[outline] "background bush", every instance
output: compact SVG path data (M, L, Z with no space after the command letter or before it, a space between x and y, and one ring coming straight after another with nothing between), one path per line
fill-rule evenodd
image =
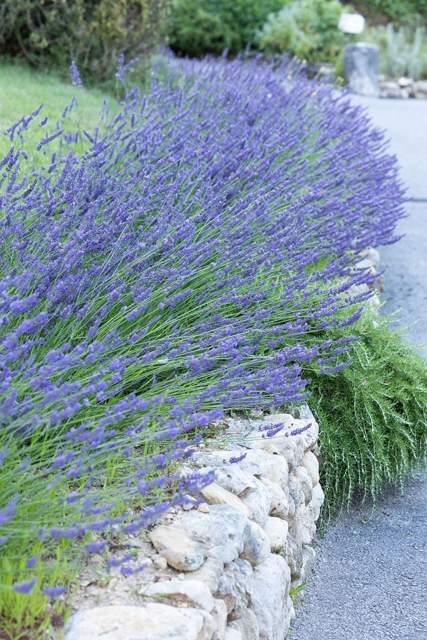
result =
M378 45L380 52L380 67L381 71L386 77L393 78L397 78L401 76L408 76L417 80L427 77L427 45L426 28L422 26L418 26L414 28L407 26L395 27L391 22L386 26L379 26L369 29L366 34L366 39Z
M71 58L74 58L83 76L93 78L98 81L109 80L114 76L118 56L123 53L126 59L145 56L151 52L158 42L165 13L169 0L74 0L70 2L63 0L3 0L0 5L0 53L21 56L32 64L68 68Z
M407 21L413 19L415 13L427 18L427 0L369 0L369 2L363 3L384 14L392 20L399 21Z
M427 20L427 0L343 0L343 4L349 5L349 8L358 11L363 14L370 24L377 25L384 25L391 21L397 24L413 24L420 20Z
M170 47L177 53L190 56L201 56L207 53L220 54L226 49L233 53L237 53L249 45L254 44L257 30L261 28L269 14L280 9L286 4L286 0L173 0L168 30Z
M297 57L309 61L332 61L336 59L344 42L344 34L336 27L343 8L338 0L296 0L277 13L270 15L259 36L259 47L265 51L281 53L290 52Z

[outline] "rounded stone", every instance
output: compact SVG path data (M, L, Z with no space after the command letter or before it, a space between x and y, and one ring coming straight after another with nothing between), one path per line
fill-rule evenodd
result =
M199 609L185 608L179 608L157 603L148 603L142 606L105 606L78 612L69 619L64 632L64 640L212 640L215 627L212 617L207 613Z
M149 536L152 543L156 549L166 560L169 565L180 571L194 571L200 568L204 561L206 556L202 547L191 539L182 529L172 526L160 525L150 532Z

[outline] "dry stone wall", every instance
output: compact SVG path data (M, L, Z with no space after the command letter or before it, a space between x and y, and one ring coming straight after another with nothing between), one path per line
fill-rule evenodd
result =
M107 585L99 585L94 567L89 566L71 603L77 611L68 621L64 635L66 640L283 640L295 614L290 589L304 581L314 561L313 539L323 499L316 453L318 426L307 406L294 416L287 414L261 415L255 419L231 418L227 420L227 447L203 446L191 457L191 469L215 470L216 481L203 490L201 500L169 513L144 537L129 537L126 544L137 549L145 563L144 572L128 577L116 572ZM271 427L277 433L269 438L266 433Z
M416 81L411 78L405 77L400 77L399 79L395 80L380 78L379 87L380 85L380 97L385 98L401 98L405 99L412 98L427 99L427 80L422 80Z

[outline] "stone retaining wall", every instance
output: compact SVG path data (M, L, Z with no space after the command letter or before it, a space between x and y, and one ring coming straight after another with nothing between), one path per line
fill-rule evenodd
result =
M295 613L289 590L304 581L312 565L315 553L312 545L323 497L319 481L318 461L315 453L319 426L306 406L294 417L288 414L278 414L249 419L227 419L227 440L232 437L233 447L204 446L191 457L191 467L202 470L215 469L217 480L202 491L204 501L169 513L144 536L129 537L125 546L132 547L144 558L145 566L141 573L127 577L116 571L107 585L99 585L94 567L88 567L70 603L79 611L70 618L65 630L65 640L283 640ZM270 425L285 425L272 438L266 435Z
M380 79L379 85L380 89L380 98L401 98L405 99L412 98L416 98L427 99L427 81L425 80L416 81L407 77L402 77L396 80Z

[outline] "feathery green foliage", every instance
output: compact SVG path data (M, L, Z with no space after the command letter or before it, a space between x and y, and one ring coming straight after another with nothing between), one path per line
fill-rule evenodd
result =
M374 320L368 317L352 327L351 333L361 338L354 345L351 365L334 376L313 375L312 380L312 397L309 404L319 420L320 428L321 479L326 496L324 520L336 514L342 509L349 507L354 497L371 498L374 502L383 488L389 484L402 482L405 475L426 458L427 448L427 363L390 328L386 320Z

